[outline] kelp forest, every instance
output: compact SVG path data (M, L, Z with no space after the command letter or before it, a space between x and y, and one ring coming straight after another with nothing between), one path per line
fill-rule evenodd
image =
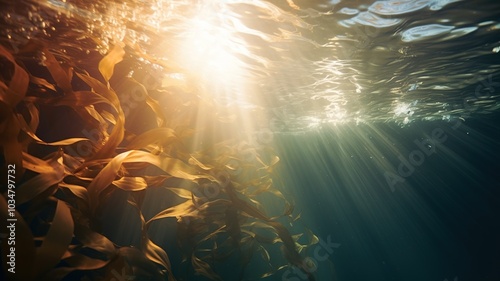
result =
M2 173L1 185L2 280L270 280L292 266L309 280L315 280L305 255L309 246L318 243L318 238L306 228L292 228L292 223L300 219L300 210L294 210L293 197L276 184L280 176L276 171L281 162L273 148L273 133L266 118L251 112L236 112L215 102L216 95L210 95L196 77L168 58L150 55L140 44L126 36L104 42L105 36L79 27L78 17L45 9L45 16L53 19L40 34L31 36L21 30L30 26L20 20L23 15L30 19L35 11L41 14L38 1L23 3L0 2L11 13L1 19L2 35L0 43L0 138ZM252 131L241 129L247 115L254 116Z

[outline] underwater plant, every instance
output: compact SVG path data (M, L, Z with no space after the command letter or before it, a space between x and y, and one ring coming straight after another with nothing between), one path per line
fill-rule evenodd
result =
M0 46L0 139L2 170L5 175L15 170L15 184L2 187L0 199L0 218L3 232L9 219L15 218L15 270L9 270L6 257L13 247L6 239L1 240L3 277L13 280L113 280L119 276L133 276L135 280L185 280L196 274L212 280L223 280L216 267L233 259L238 259L239 271L232 280L265 278L289 266L299 267L312 281L315 277L305 267L302 252L319 239L310 232L310 243L303 245L298 242L300 235L291 235L282 218L293 218L293 206L273 184L273 171L279 160L268 143L253 146L235 138L228 138L224 130L241 122L235 117L221 115L210 102L196 95L196 89L185 85L144 83L144 74L149 65L136 58L146 56L140 49L129 42L116 42L104 57L94 51L85 60L66 52L50 41L31 40L16 49L3 42ZM134 245L120 245L103 231L104 217L109 210L121 206L109 206L120 191L127 195L127 205L137 212L132 220L139 220L140 241ZM186 273L174 276L169 254L150 235L151 226L166 219L175 219L178 249L186 265ZM145 197L150 190L159 190L170 204L152 216L145 214ZM280 200L285 208L281 215L269 216L260 200L263 194ZM254 253L258 253L266 269L258 274L244 270L256 260ZM284 257L276 262L271 249L278 244ZM248 155L241 155L242 143L253 152ZM132 89L138 98L131 101L126 97ZM203 113L203 126L196 122ZM168 70L167 63L155 62ZM92 44L88 40L80 44Z

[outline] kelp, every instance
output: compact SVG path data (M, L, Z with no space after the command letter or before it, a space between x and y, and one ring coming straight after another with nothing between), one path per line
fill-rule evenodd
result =
M317 242L317 238L310 232L311 240L307 245L298 244L298 237L291 234L281 218L293 219L293 206L273 184L272 175L279 161L279 157L259 154L273 152L271 147L256 147L231 139L217 140L201 148L190 148L194 137L204 130L210 131L239 120L222 118L209 109L199 109L210 104L194 95L186 102L185 91L194 91L195 87L184 87L179 93L161 88L149 89L130 76L116 77L116 70L129 52L138 51L138 46L126 46L118 41L93 69L85 70L78 62L60 54L50 43L31 42L16 52L0 45L1 70L0 81L0 144L4 166L11 164L16 166L17 223L16 228L18 270L15 275L4 271L4 276L13 280L110 280L118 274L136 276L150 280L175 280L184 276L174 276L170 259L164 249L150 237L150 227L167 219L176 219L178 243L188 267L186 278L193 274L202 275L212 280L223 280L216 266L235 256L240 261L241 269L236 279L246 278L245 269L257 252L268 270L253 278L265 278L291 265L299 268L313 281L313 276L305 267L302 251ZM117 245L102 232L101 218L117 189L128 193L128 204L134 208L140 221L140 243L136 245ZM78 129L92 134L77 133L67 138L45 141L39 128L45 115L66 107L76 112ZM132 85L139 86L145 99L139 101L143 106L131 110L147 110L152 118L152 127L142 130L134 124L133 112L125 112L126 102L119 99ZM172 204L147 219L143 213L144 194L151 189L162 189ZM263 194L277 198L286 206L281 215L269 216L259 198ZM270 245L281 244L287 264L275 265ZM207 112L209 128L196 127L197 112ZM6 189L2 189L3 196L0 200L2 224L7 219ZM163 94L170 103L162 107L156 97ZM40 64L44 68L31 71L26 65ZM6 243L2 243L2 254L7 252ZM85 145L88 149L82 153L77 150Z

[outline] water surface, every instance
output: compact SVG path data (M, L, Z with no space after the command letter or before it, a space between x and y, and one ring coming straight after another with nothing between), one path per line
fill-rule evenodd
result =
M33 38L54 44L61 53L78 58L81 64L92 64L96 53L105 54L119 41L138 48L143 55L133 58L140 62L137 71L148 71L166 86L196 87L200 95L225 109L259 112L249 118L254 127L270 131L283 163L278 177L283 189L295 200L305 219L301 226L308 226L323 240L331 239L340 246L322 262L317 262L318 280L333 280L333 271L339 280L475 280L500 281L500 228L498 223L500 143L498 131L500 102L500 2L491 0L316 1L139 1L4 1L0 13L0 43L17 49ZM268 280L301 280L298 275L283 276L277 273ZM436 141L437 134L446 141Z

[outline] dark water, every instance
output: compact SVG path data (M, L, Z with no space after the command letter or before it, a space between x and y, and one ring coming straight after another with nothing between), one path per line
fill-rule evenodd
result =
M286 163L287 184L294 187L294 196L301 198L299 208L305 210L307 224L318 231L318 235L324 239L330 238L341 246L331 256L340 280L456 280L498 280L500 276L500 225L498 221L500 179L499 174L498 116L470 121L455 129L446 121L418 122L409 127L402 128L393 124L381 124L343 128L339 127L325 128L318 133L280 139L283 159ZM412 173L392 186L383 175L388 171L398 175L397 169L401 162L399 155L407 159L413 151L420 150L414 141L421 141L435 129L443 129L448 139L436 147L435 152L425 157ZM324 262L319 262L319 268L329 266Z
M321 240L334 243L334 252L323 251L320 257L310 253L317 266L317 280L377 280L500 281L500 133L500 1L295 1L293 5L286 1L153 1L103 2L86 3L52 0L14 3L3 0L1 42L16 47L31 38L57 41L68 53L95 52L105 53L114 40L139 43L150 56L171 61L191 71L204 91L218 93L213 98L223 106L258 109L268 119L257 127L271 128L282 163L277 181L294 200L304 219L294 227L306 226L314 231ZM91 49L83 42L74 41L82 35L93 35L99 47ZM267 280L302 280L299 274L277 274ZM187 21L202 14L212 25L194 23L195 32ZM189 50L191 59L184 59L186 43L203 47ZM136 234L122 235L123 243ZM169 235L167 230L158 230L158 236Z

